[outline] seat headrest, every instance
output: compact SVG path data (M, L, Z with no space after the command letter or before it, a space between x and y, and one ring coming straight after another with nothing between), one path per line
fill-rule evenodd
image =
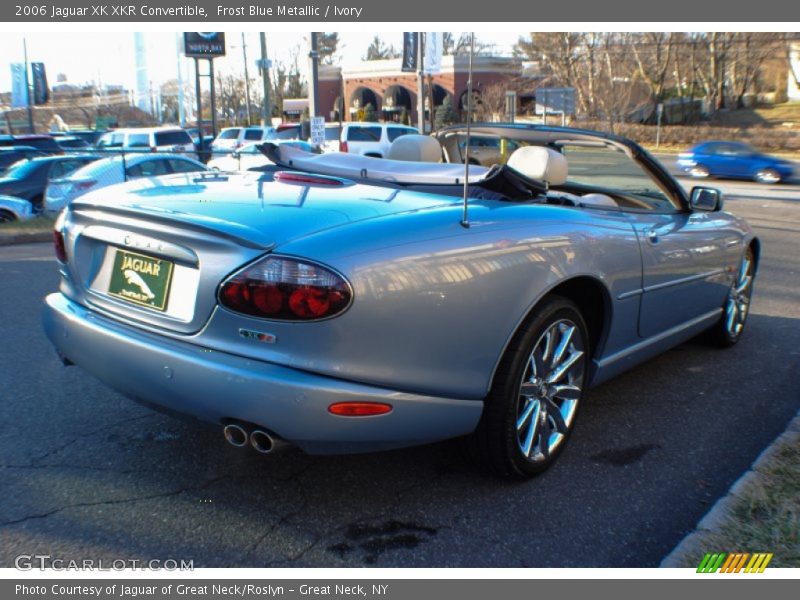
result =
M395 139L388 150L386 158L394 160L417 162L441 162L442 156L442 149L438 141L432 137L424 135L414 134L408 134Z
M560 185L566 182L568 170L566 157L554 150L543 146L523 146L514 151L510 156L507 162L508 167L531 179L545 182L549 185Z

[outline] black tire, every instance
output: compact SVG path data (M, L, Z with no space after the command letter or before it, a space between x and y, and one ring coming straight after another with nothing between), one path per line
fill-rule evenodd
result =
M560 455L574 427L577 411L583 400L590 354L588 330L578 307L571 300L555 295L544 299L515 335L498 368L477 429L468 441L471 457L498 476L522 479L533 477L545 471ZM562 324L565 328L575 325L572 337L568 337L567 350L571 353L561 364L577 352L581 354L580 362L575 362L566 375L571 384L579 380L579 390L576 399L565 400L558 398L548 400L535 394L522 396L522 385L535 386L530 378L532 353L546 345L547 333L555 331L551 335L556 340L563 339ZM528 427L532 429L534 418L544 416L537 426L540 431L538 439L527 430L533 442L537 442L536 456L525 455L518 421L529 405L538 401L543 408L529 417ZM553 416L546 416L560 401L563 408L570 402L570 415L566 421L561 416L561 424L568 428L560 432ZM542 427L551 441L556 434L557 442L553 450L542 451ZM554 365L558 341L551 340L553 356L551 361ZM542 365L542 376L547 374ZM571 387L554 385L545 387ZM528 443L529 453L533 446Z
M744 333L755 278L756 266L755 256L752 248L748 247L744 254L730 291L723 304L723 313L719 321L706 332L705 340L717 347L728 348L738 343ZM736 310L741 314L741 301L744 301L745 307L743 317L735 322L742 327L731 327L730 318L731 302L737 302ZM743 297L735 293L743 282L743 277L749 277L749 283Z
M0 223L4 223L13 222L17 220L15 214L9 211L4 210L0 210Z

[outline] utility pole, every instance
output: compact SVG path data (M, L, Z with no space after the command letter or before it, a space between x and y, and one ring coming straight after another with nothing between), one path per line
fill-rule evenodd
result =
M176 61L177 83L178 120L181 127L184 127L186 123L184 90L183 87L183 68L181 58L181 35L176 32ZM200 134L200 138L202 141L202 131Z
M310 63L310 73L311 73L309 85L309 117L312 118L318 116L319 102L318 88L319 86L319 76L318 69L319 57L317 36L317 32L311 32L310 37L310 51L309 55Z
M263 106L262 110L263 116L263 125L267 127L271 126L271 120L272 110L270 98L269 64L267 56L266 36L264 32L260 32L261 56L261 68L263 88Z
M29 68L26 38L23 37L24 65L24 80L26 95L26 100L28 120L30 133L35 133L30 85L28 72Z
M423 32L418 32L417 73L417 85L418 89L417 98L417 123L420 133L425 134L424 88L424 60L423 53L424 49L423 40Z
M199 134L202 141L204 132L202 125L202 98L200 64L200 60L196 57L194 58L195 72L195 90L196 112L196 118L197 126L201 132Z
M247 124L248 126L252 124L251 115L250 90L248 69L246 47L245 33L242 31L242 47L244 67L245 86L247 111Z

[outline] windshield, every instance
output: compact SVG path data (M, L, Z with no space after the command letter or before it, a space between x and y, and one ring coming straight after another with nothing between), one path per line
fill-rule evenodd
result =
M671 204L668 197L652 177L636 162L620 149L614 146L591 146L564 144L561 150L567 159L568 169L567 184L572 183L628 193L664 201Z
M567 179L565 184L553 187L581 194L592 193L611 194L621 208L637 210L651 210L666 211L679 210L680 206L647 169L618 145L601 141L564 139L551 141L546 145L562 154L567 160ZM522 147L546 143L524 137L525 133L516 138L513 134L504 136L480 133L471 137L469 147L469 162L488 167L497 164L505 164L513 152ZM458 131L457 135L445 137L443 143L449 157L449 162L464 162L466 155L466 135Z
M118 169L120 168L113 163L121 164L120 160L113 158L109 159L104 159L95 161L76 170L67 176L68 179L83 178L94 178L105 172L109 172L109 169L114 168Z

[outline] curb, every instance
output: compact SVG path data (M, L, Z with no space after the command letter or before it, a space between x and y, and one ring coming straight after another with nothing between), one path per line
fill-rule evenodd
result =
M707 545L703 541L704 535L719 529L725 522L729 516L734 506L762 477L761 471L782 445L800 441L800 410L797 414L789 423L787 429L770 444L766 449L762 451L751 466L731 487L726 495L719 499L697 524L695 530L686 535L662 561L658 567L663 568L682 568L687 566L687 556L696 551L704 552Z
M52 231L46 231L44 232L27 232L15 234L4 234L0 233L0 246L6 246L10 245L34 243L48 242L52 241Z

